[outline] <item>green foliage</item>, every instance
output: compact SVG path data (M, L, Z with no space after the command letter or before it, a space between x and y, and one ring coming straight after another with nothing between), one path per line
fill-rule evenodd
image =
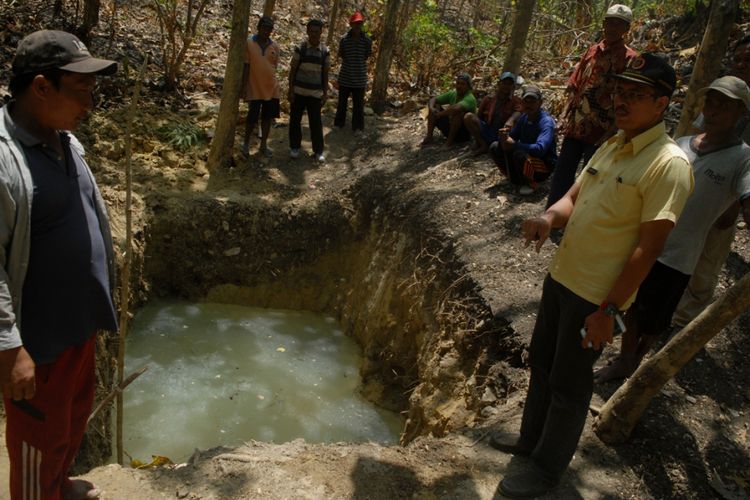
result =
M189 122L171 122L157 129L157 133L160 138L168 142L173 148L181 151L185 151L200 144L205 142L207 138L205 131L201 127Z
M409 68L415 70L418 86L429 85L434 74L444 77L443 65L450 64L457 54L458 42L456 34L452 29L440 21L436 4L429 0L421 10L414 15L402 34L402 54L403 60ZM453 79L452 70L448 72L448 79Z
M473 48L476 52L484 53L489 52L495 48L500 42L499 38L488 33L484 33L474 28L469 28L469 46Z

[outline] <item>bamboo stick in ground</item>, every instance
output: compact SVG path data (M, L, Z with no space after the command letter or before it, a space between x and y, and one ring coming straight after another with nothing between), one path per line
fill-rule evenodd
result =
M148 62L148 57L145 57L138 74L128 112L125 134L125 163L126 185L126 234L124 262L121 283L119 337L117 366L118 388L124 383L124 371L125 339L127 335L129 314L130 276L132 261L132 130L143 80ZM116 436L117 462L121 465L123 464L123 438L122 434L123 420L123 404L122 391L116 394L117 399Z

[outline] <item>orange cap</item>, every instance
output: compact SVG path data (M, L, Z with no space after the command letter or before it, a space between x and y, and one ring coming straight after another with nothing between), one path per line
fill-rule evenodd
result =
M349 22L350 24L359 23L363 23L364 21L364 17L361 12L355 12L350 18Z

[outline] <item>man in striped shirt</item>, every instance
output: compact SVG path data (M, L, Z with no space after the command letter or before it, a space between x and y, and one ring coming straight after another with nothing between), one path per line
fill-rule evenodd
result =
M302 114L307 110L314 157L318 162L324 162L325 158L323 153L324 145L321 112L322 107L327 99L328 79L328 74L330 67L330 59L328 50L321 41L323 22L312 18L307 25L307 40L295 48L290 67L289 85L290 117L289 128L290 150L290 157L294 159L299 157L301 150L302 131L301 126Z
M342 62L338 77L339 89L339 96L334 125L340 128L345 127L348 99L351 94L353 107L352 114L352 129L356 132L364 130L364 99L367 82L367 60L372 52L372 40L364 34L362 28L365 19L360 12L355 12L350 19L351 30L340 40L338 53Z

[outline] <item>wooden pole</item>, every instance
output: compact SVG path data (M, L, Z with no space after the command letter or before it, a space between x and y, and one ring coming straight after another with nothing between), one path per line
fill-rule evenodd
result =
M657 353L639 366L635 372L609 399L602 408L599 416L594 423L594 430L601 440L609 444L621 443L627 440L651 400L672 377L712 338L731 322L750 307L750 272L742 278L675 336Z
M243 55L245 50L248 30L248 18L251 4L251 0L239 0L234 2L231 35L221 99L214 134L211 141L208 163L209 171L215 171L221 168L228 168L232 161L232 153L239 110L238 102L240 98L244 59Z
M146 56L139 71L128 112L125 136L125 157L126 193L126 229L125 252L121 284L119 334L117 368L118 386L122 386L124 379L125 340L127 335L129 314L130 280L132 261L132 132L142 84L149 59ZM123 465L123 403L122 392L117 394L116 410L116 439L117 459L119 464Z
M700 99L697 92L702 88L708 86L714 79L718 77L722 59L726 51L730 33L739 4L738 0L712 0L711 8L708 21L692 73L679 122L674 133L674 137L680 137L687 134L693 122L699 113Z

